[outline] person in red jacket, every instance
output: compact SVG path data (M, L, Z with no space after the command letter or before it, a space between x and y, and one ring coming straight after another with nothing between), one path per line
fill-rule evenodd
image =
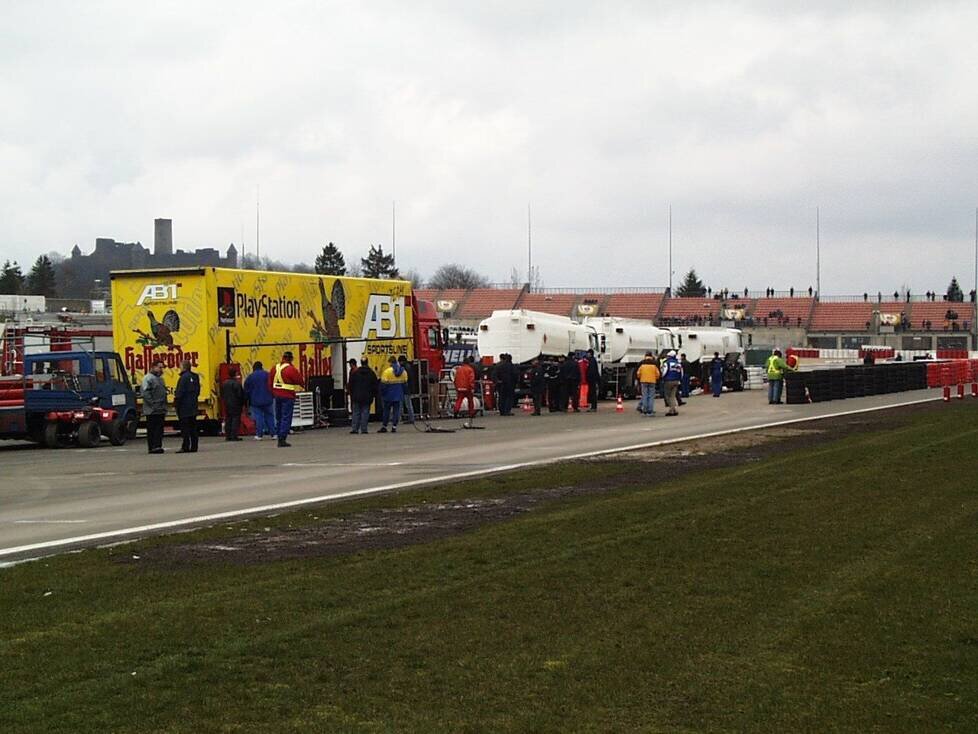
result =
M303 390L303 381L300 373L292 364L293 356L291 351L285 351L282 356L282 361L269 371L269 383L275 402L275 413L279 448L291 446L286 440L291 428L295 398L296 393Z
M475 360L470 355L466 361L456 367L454 379L454 384L456 389L457 397L454 407L454 412L457 416L461 408L463 401L467 398L469 406L469 417L471 418L475 415L474 400L474 392L476 381L476 375L475 370L471 363Z

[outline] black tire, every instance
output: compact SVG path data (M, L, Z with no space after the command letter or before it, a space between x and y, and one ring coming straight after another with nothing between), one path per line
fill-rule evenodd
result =
M200 434L205 436L212 437L219 436L221 433L222 425L220 420L206 419L200 422Z
M66 440L59 430L59 424L56 422L50 422L44 425L43 436L43 442L46 447L54 449L64 448L66 445Z
M127 440L132 440L136 438L138 426L138 422L134 414L130 414L125 418L126 436Z
M99 445L101 434L100 428L97 422L90 420L81 423L78 427L77 435L79 445L84 448L93 448Z
M121 446L125 444L129 437L128 432L128 423L122 419L116 418L107 425L106 436L113 446Z

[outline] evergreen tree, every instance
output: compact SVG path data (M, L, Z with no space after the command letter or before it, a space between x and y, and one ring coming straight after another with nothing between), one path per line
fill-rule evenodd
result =
M324 246L320 255L316 257L315 266L315 272L321 275L344 276L347 271L344 256L332 242Z
M53 264L47 255L39 256L27 277L27 292L32 295L39 295L49 297L55 297L57 293L56 276Z
M963 302L964 296L955 275L952 279L948 287L946 295L946 300L950 302Z
M676 293L677 297L702 297L706 295L707 289L703 283L697 276L695 270L691 268L685 276Z
M11 295L16 295L21 293L24 287L24 277L20 267L15 261L11 264L10 260L6 260L0 273L0 294Z
M368 254L366 258L361 258L361 264L364 278L377 278L396 279L400 277L398 270L395 266L393 255L384 255L381 245L375 246L371 245Z

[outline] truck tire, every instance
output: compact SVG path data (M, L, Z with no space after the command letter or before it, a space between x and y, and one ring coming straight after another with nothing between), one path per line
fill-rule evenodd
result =
M46 447L54 449L64 448L67 444L66 440L59 430L59 424L56 422L49 422L45 424L43 434L43 442Z
M126 436L127 440L135 439L137 434L138 422L135 415L131 414L126 416L125 422Z
M98 423L91 420L82 422L79 426L77 434L79 445L84 448L92 448L97 446L100 442L101 432Z
M110 442L114 446L121 446L125 444L129 437L128 432L128 422L118 418L111 421L107 426L106 435Z

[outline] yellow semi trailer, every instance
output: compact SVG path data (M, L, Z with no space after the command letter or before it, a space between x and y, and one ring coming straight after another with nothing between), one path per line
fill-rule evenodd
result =
M256 360L269 367L279 362L283 350L293 351L295 364L304 378L332 375L334 389L343 388L345 359L367 357L377 374L392 354L415 359L416 304L410 282L203 267L186 268L121 271L111 273L114 346L134 380L141 380L154 359L163 360L165 382L171 392L176 384L182 360L189 360L201 381L200 414L214 421L220 419L219 384L229 364L238 364L246 377ZM431 330L422 331L421 352L425 352Z

